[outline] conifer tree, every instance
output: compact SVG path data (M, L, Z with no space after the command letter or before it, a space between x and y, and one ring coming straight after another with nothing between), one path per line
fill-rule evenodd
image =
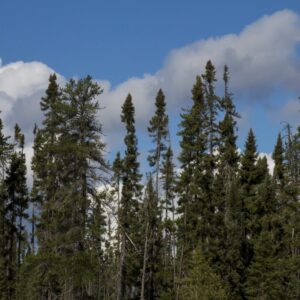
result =
M282 135L278 134L277 140L272 156L274 163L273 177L276 182L280 187L282 189L283 189L284 183L285 170L284 163L284 149L281 136Z
M162 262L162 241L160 211L159 206L156 200L156 193L153 184L152 176L150 175L146 188L145 194L144 205L145 210L144 212L146 225L145 230L144 241L145 239L144 247L142 280L141 291L141 299L158 299L161 297L163 289L162 282L163 284L163 273L161 269L163 265Z
M6 232L7 236L6 243L6 258L7 289L7 293L6 295L8 299L14 299L15 297L17 278L17 271L20 266L22 258L21 257L21 251L25 236L23 220L27 217L26 210L28 207L28 194L26 182L26 171L25 156L23 152L24 146L24 136L21 132L20 128L16 123L15 130L15 140L20 150L15 149L10 158L10 162L6 172L5 184L7 191L7 198L5 202L6 228L7 226Z
M215 226L217 227L216 230L217 257L219 266L215 268L225 281L227 286L228 294L231 298L240 299L242 286L241 282L240 273L242 263L240 259L241 245L241 225L240 221L241 207L241 200L237 182L237 176L239 157L236 142L236 122L235 118L239 117L232 100L232 96L229 91L229 70L225 64L223 76L224 84L224 97L220 100L221 108L224 112L224 116L219 125L220 138L219 140L217 172L215 176L214 193L214 202L217 209Z
M256 225L256 233L253 238L254 252L254 256L247 273L247 279L246 283L248 299L286 299L284 284L284 273L282 267L280 266L281 244L281 229L278 214L279 214L277 200L275 192L274 181L272 181L271 176L267 173L265 176L264 182L259 186L256 202L255 204L254 221Z
M175 166L173 162L173 152L170 146L169 146L166 152L162 163L161 174L161 179L162 181L164 194L162 202L164 203L165 207L168 217L164 222L164 227L166 231L166 235L165 240L166 245L167 255L164 262L165 268L163 277L165 294L172 295L168 297L174 297L176 277L176 240L175 201L176 177L175 170Z
M286 272L285 276L287 282L286 287L286 299L296 299L300 297L300 288L299 290L300 276L299 272L300 264L300 220L299 213L300 207L299 200L300 190L299 192L300 181L299 177L300 173L299 167L300 161L300 141L299 128L297 133L293 135L291 127L288 123L286 127L285 146L285 153L284 157L285 163L285 179L284 192L280 202L284 204L284 209L282 214L282 219L284 235L283 239L285 258L283 262L283 265Z
M155 105L156 107L155 115L151 118L150 122L150 126L148 127L148 131L156 149L151 150L148 159L150 167L155 167L155 184L157 203L159 198L159 177L161 161L161 158L164 154L167 148L166 145L166 141L168 137L168 117L166 114L166 108L165 97L162 90L160 89L157 94Z
M56 78L53 74L49 80L49 85L46 93L46 97L42 99L41 106L44 111L45 116L43 128L37 130L35 138L35 154L33 160L33 168L35 175L35 188L42 199L40 219L38 229L39 249L36 263L42 262L43 274L39 280L42 287L41 297L73 297L73 299L81 299L90 296L90 290L86 288L90 282L91 261L86 239L88 235L87 229L89 208L91 203L97 197L96 188L100 181L105 181L104 173L107 169L107 165L104 159L103 152L105 146L101 139L102 127L96 117L99 107L96 97L102 92L99 86L90 76L76 81L71 79L61 91L56 83Z
M9 160L11 156L13 145L9 141L10 136L5 136L3 132L4 127L3 124L2 119L0 119L0 299L4 299L8 297L8 280L7 275L8 257L7 248L9 236L8 237L8 232L7 207L7 189L5 177L6 177L6 171L9 164Z
M86 229L88 221L88 212L91 202L97 198L96 188L99 183L106 182L105 173L107 170L107 164L104 158L104 154L105 145L102 141L102 127L97 118L97 114L99 110L99 104L96 98L101 92L101 87L88 76L77 81L72 79L68 82L63 90L62 98L65 105L63 113L64 126L61 131L61 135L59 141L60 150L59 154L64 172L60 179L64 186L59 192L59 197L63 197L63 205L57 220L60 224L64 224L63 229L61 226L58 237L59 247L64 249L65 261L66 266L71 266L64 275L66 279L65 285L71 289L71 295L76 299L81 299L88 296L89 291L86 289L86 285L89 280L89 272L91 261L85 262L89 256L89 249L86 244L86 237L87 233ZM69 215L69 219L66 223L65 216ZM72 253L72 257L69 259L68 252Z
M160 181L161 161L167 149L166 143L168 138L169 133L168 128L168 117L166 114L166 108L165 97L162 90L160 89L157 94L155 105L156 109L154 116L151 119L149 123L148 131L154 145L154 149L151 150L148 159L150 167L154 167L155 177L155 184L156 204L159 209L159 213L158 218L153 226L156 224L157 228L150 228L150 232L155 231L159 231L163 230L164 240L163 245L160 240L154 241L157 245L161 245L164 249L163 254L162 251L158 251L160 255L164 255L163 262L164 260L163 268L165 272L167 268L167 252L168 234L167 229L164 225L166 224L168 217L168 208L166 204L162 200L160 197ZM155 238L161 239L161 235L157 233L152 237ZM150 265L153 262L149 261ZM154 256L152 257L158 259Z
M141 189L142 187L140 183L141 175L139 172L139 163L137 160L138 157L137 140L135 128L135 117L134 119L135 110L133 104L131 95L129 93L122 107L121 121L126 125L126 135L124 139L126 148L123 163L123 175L122 180L123 184L119 217L121 236L121 251L119 267L119 276L117 289L118 299L135 299L140 296L139 289L141 279L140 274L142 259L141 235L139 221L140 223L140 205Z
M242 236L241 240L242 244L241 258L243 263L243 268L241 273L242 281L244 283L246 279L246 275L245 273L248 266L249 266L253 256L253 246L250 241L251 235L253 234L251 226L251 211L252 205L257 194L256 189L258 183L257 174L257 168L256 164L258 156L257 150L256 141L253 131L250 128L245 145L244 152L241 157L241 166L239 172L239 182L241 186L241 224Z
M186 278L182 280L182 287L180 293L180 299L185 300L185 299L196 300L200 299L207 300L218 300L227 299L225 289L223 288L221 278L216 274L213 271L205 257L198 248L193 253L189 263L190 266Z
M207 198L207 189L209 189L210 179L205 172L207 165L207 128L208 120L207 105L205 101L201 77L197 75L195 84L192 90L192 96L193 104L191 108L185 110L181 116L182 120L180 126L182 130L178 133L181 137L180 145L182 150L179 157L182 171L179 178L177 188L179 196L178 205L178 212L181 216L178 220L178 276L180 280L186 271L187 263L191 253L200 242L204 252L208 250L208 238L210 234L208 227L211 221L213 211L212 204ZM178 299L179 291L179 285L176 292L176 299Z

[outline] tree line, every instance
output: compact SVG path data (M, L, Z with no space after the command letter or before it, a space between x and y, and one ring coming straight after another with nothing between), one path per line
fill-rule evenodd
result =
M42 125L34 127L33 156L31 166L33 173L33 184L30 190L26 183L25 136L17 124L13 139L3 133L3 124L0 119L0 299L49 300L62 299L66 300L93 299L141 300L164 299L177 300L300 299L300 126L295 132L287 122L282 134L278 134L272 156L275 166L271 175L266 158L259 156L254 132L250 130L241 154L236 144L238 114L229 87L229 69L224 67L222 96L216 93L216 69L209 60L202 75L197 76L192 88L190 104L181 111L178 135L181 143L177 166L171 145L165 95L160 88L155 99L155 112L149 122L148 131L152 144L148 157L149 166L143 185L135 123L135 110L132 97L129 93L122 106L121 121L126 130L124 139L125 151L117 153L111 165L107 160L101 121L98 116L99 106L97 99L103 90L90 76L77 80L72 79L60 87L55 74L50 75L48 87L40 103L43 119Z

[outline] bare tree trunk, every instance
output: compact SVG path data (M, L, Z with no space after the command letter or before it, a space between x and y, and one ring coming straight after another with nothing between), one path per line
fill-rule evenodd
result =
M180 261L179 266L178 276L179 282L177 283L176 294L176 298L174 299L178 300L179 299L179 295L180 281L182 277L182 267L183 263L184 249L185 238L184 238L181 249ZM184 221L184 227L186 231L186 224L187 220L186 218L187 210L186 205L185 204Z
M173 285L175 291L176 274L176 240L175 231L173 231L172 234L172 243L171 248L173 259ZM172 197L172 223L174 227L175 221L175 209L174 200Z
M32 213L32 217L31 232L31 241L32 253L35 254L35 215L34 202L33 204Z
M126 239L124 229L122 229L122 234L121 249L119 265L118 279L117 284L117 300L122 300L124 296L124 267L126 247Z
M144 300L145 286L145 276L146 268L147 258L148 242L148 238L149 222L147 222L145 236L146 236L145 239L144 251L143 262L142 276L141 287L141 293L140 300Z

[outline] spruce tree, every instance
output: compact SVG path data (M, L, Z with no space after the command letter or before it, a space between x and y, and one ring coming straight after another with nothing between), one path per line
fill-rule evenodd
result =
M35 184L34 188L41 199L41 212L38 227L38 236L39 250L36 259L37 265L41 264L42 275L39 279L41 288L40 297L71 297L78 299L89 297L91 292L87 287L91 282L91 274L92 266L90 249L87 245L87 228L90 206L97 197L96 186L105 180L104 172L108 169L103 154L105 145L102 141L102 127L96 118L99 108L96 98L101 92L99 85L93 81L90 76L79 80L70 80L61 91L57 85L55 76L50 76L49 85L41 104L45 117L42 128L37 130L35 138L33 165Z
M179 299L185 300L186 299L196 300L200 299L207 300L223 300L227 299L225 290L222 284L221 278L216 274L213 271L205 257L198 248L193 253L189 263L189 269L186 278L182 280L181 285L180 295Z
M256 233L253 238L254 252L254 256L247 273L246 289L247 291L248 299L286 299L284 284L284 274L281 264L280 266L281 250L281 228L278 215L280 213L275 192L274 182L269 174L267 173L263 182L258 189L257 199L255 204L254 221L256 225Z
M181 129L179 133L181 137L180 145L181 151L179 158L182 170L178 181L177 190L179 195L178 204L178 212L180 216L178 220L178 278L181 279L187 268L187 262L192 252L200 243L204 251L208 251L208 243L210 232L208 227L211 223L213 209L212 204L207 198L207 189L209 189L210 179L209 174L204 174L207 167L207 140L208 136L207 129L208 120L207 105L205 101L201 77L197 75L195 84L192 90L192 97L193 103L191 108L185 110L181 115L182 120L180 124ZM176 292L176 299L178 299L179 291L179 285Z
M217 171L215 176L214 191L214 202L217 209L215 219L216 233L217 257L218 263L215 263L217 272L221 275L227 285L228 295L232 298L237 299L241 299L241 291L242 287L240 275L242 264L240 257L241 247L241 225L240 221L241 213L241 200L237 182L237 176L239 157L238 150L236 144L236 118L239 117L232 100L232 96L229 91L229 70L225 64L223 76L224 84L224 95L220 102L222 111L224 112L224 116L219 125L219 133L220 133L217 164Z
M167 148L166 143L168 136L168 117L166 114L166 108L165 97L162 90L160 89L157 94L155 105L156 107L155 115L151 118L150 122L150 126L148 127L148 131L153 143L154 143L155 149L151 150L148 159L150 167L155 167L155 185L157 202L159 199L159 177L161 161L161 158L164 154Z
M63 113L64 127L62 128L59 140L59 158L58 165L62 164L64 171L61 175L60 179L64 187L59 190L58 196L63 198L62 207L57 219L58 224L63 225L59 227L58 238L58 247L63 249L64 258L66 266L70 266L63 275L66 287L64 293L69 293L67 288L71 289L71 294L74 299L81 299L89 296L89 290L85 287L89 281L89 271L92 264L91 260L85 261L90 257L88 248L86 242L86 237L88 233L86 229L88 221L90 204L97 200L97 195L96 188L101 183L106 182L107 163L104 158L105 145L102 141L102 127L97 118L97 114L99 110L99 104L96 98L101 92L101 87L88 76L77 81L71 79L66 85L62 92L62 98L64 102ZM72 257L69 257L68 253L72 253ZM68 221L64 218L69 215Z
M10 158L10 162L6 172L5 184L7 191L7 198L5 202L6 227L6 232L7 236L6 241L6 259L7 289L6 298L11 299L15 298L17 279L17 271L20 266L23 259L21 255L22 244L26 241L25 236L25 228L23 222L24 218L27 218L26 210L28 207L28 194L26 182L26 169L25 156L23 152L24 146L24 136L21 132L20 128L16 123L15 130L15 142L19 149L15 149Z
M158 228L150 228L150 232L153 231L159 231L163 230L164 240L162 245L160 240L154 241L158 247L159 243L163 248L163 254L161 250L157 252L161 255L163 255L163 259L164 263L161 267L166 273L167 265L167 259L168 251L167 247L168 235L167 229L164 225L168 218L168 209L167 205L163 204L162 200L160 197L160 181L161 161L167 149L166 143L168 138L169 133L168 128L168 117L166 114L166 108L165 97L162 90L160 89L157 94L155 105L156 109L154 116L151 119L149 123L148 131L154 145L154 149L151 150L148 159L150 167L154 167L155 179L155 192L156 196L155 199L157 207L159 207L158 218L155 223ZM157 233L158 234L153 235L153 238L161 239L161 235ZM153 258L158 259L155 255ZM150 260L149 263L153 263Z
M124 141L126 147L125 154L123 161L123 173L122 180L123 184L119 217L119 224L121 232L121 253L120 257L117 292L117 299L135 299L140 296L139 290L140 286L140 273L142 261L140 222L140 205L141 189L142 187L140 183L141 175L139 172L139 163L137 160L138 157L137 140L135 128L135 117L134 119L135 110L133 104L131 95L129 93L122 107L121 121L126 125L126 134Z
M175 216L176 212L175 203L176 191L175 193L176 185L176 179L175 166L173 160L173 152L170 146L169 146L164 156L162 164L161 173L162 186L164 194L162 200L164 206L168 217L164 222L163 226L164 226L166 232L165 241L166 251L166 255L164 263L165 267L163 275L164 294L169 295L170 298L174 297L176 278L176 223Z
M9 161L12 153L13 145L9 141L10 136L5 136L3 132L4 127L3 124L2 119L0 119L0 299L6 299L8 296L8 274L7 270L8 262L8 251L7 247L9 239L9 233L8 235L9 225L7 215L7 201L8 197L5 176L6 178L6 171L9 165Z
M156 199L156 194L153 183L152 177L150 174L146 187L144 203L145 228L144 241L145 239L144 247L142 279L141 292L141 299L160 299L163 291L163 276L164 274L162 268L162 252L163 250L162 245L161 218L160 209Z
M281 136L282 135L278 134L277 140L272 156L273 161L274 159L274 164L273 177L276 182L280 187L282 190L284 186L285 167L284 166L284 149Z

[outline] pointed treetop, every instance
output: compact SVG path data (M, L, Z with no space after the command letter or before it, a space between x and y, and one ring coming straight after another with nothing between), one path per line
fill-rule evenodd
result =
M23 149L24 147L25 142L25 138L24 134L22 134L21 130L18 124L16 124L15 127L15 137L14 135L15 140L19 145L19 147Z
M280 180L278 181L282 181L284 176L284 148L283 146L281 134L279 133L278 135L276 144L274 150L272 154L272 159L273 159L275 164L274 168L273 173L274 178Z
M213 86L213 84L216 80L216 71L214 66L211 61L212 60L208 60L208 61L205 68L205 75L204 73L203 77L207 82L209 85Z
M129 124L133 124L135 123L134 119L134 115L135 111L132 100L132 97L130 93L127 96L125 101L122 107L122 109L121 118L122 122Z

